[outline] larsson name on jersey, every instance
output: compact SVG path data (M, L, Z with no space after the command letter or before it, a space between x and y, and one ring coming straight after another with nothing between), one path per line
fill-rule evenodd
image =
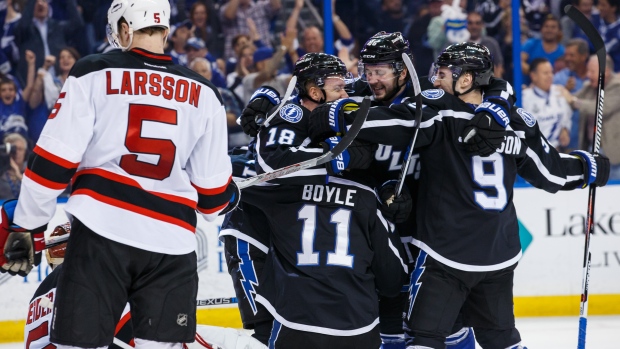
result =
M174 99L178 102L182 103L186 102L197 108L200 96L201 84L181 78L177 79L171 76L164 76L155 72L135 71L123 71L121 81L113 80L111 71L106 71L106 93L109 95L119 94L136 95L144 95L149 94L155 96L161 96L168 100Z
M54 291L40 297L31 302L29 307L27 320L27 324L31 324L35 322L39 319L51 313L52 309L51 308L40 306L40 302L44 297L48 298L50 302L54 302Z
M304 185L302 196L302 200L318 202L330 202L342 205L343 204L347 206L354 207L354 196L358 190L346 189L346 193L343 189L336 187L332 187L325 185Z

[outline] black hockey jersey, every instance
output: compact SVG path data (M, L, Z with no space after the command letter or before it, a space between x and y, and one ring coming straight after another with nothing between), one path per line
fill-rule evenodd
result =
M328 184L284 185L273 189L265 200L264 210L270 222L272 247L267 258L265 269L272 272L262 274L257 300L265 306L280 323L292 329L338 336L351 336L368 332L378 324L378 306L377 289L382 295L391 296L398 294L405 279L405 265L400 256L400 240L397 234L388 231L389 227L377 209L377 202L373 189L351 180L330 176Z
M512 201L514 181L518 173L535 186L551 192L574 188L583 181L583 170L580 160L570 156L562 157L543 137L530 114L519 108L512 109L509 134L499 151L487 157L473 156L467 153L459 143L459 137L473 115L474 107L441 90L427 90L423 92L424 100L423 117L415 147L420 154L421 167L420 184L416 207L416 237L411 241L434 258L449 266L462 270L477 271L497 270L516 263L521 255L516 212ZM411 103L372 109L358 138L401 147L409 143L413 134L415 105Z

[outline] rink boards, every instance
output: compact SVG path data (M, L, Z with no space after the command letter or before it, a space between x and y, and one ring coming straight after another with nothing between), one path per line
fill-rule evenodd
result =
M552 194L528 187L515 189L514 201L519 217L524 254L515 273L515 312L517 316L550 316L579 315L579 296L581 289L584 236L583 224L585 220L588 191L582 190ZM597 189L595 219L596 225L591 242L592 262L590 281L589 315L620 314L620 203L620 184ZM0 342L21 341L29 301L39 284L49 270L45 262L26 278L12 277L0 273ZM233 297L234 291L226 268L223 245L217 240L221 219L212 224L198 218L199 226L197 231L199 272L200 280L198 298ZM234 327L242 326L235 306L211 306L198 308L198 323ZM63 209L64 203L60 203L48 230L67 220Z

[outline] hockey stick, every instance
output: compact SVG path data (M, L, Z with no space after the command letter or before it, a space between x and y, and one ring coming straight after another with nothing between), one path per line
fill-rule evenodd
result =
M44 249L48 249L62 244L67 242L70 234L66 234L64 235L58 236L46 241L46 244Z
M565 12L583 31L595 49L599 65L596 111L596 121L594 129L594 140L592 150L593 154L598 154L600 149L604 98L604 85L606 65L606 48L600 34L584 14L571 5L565 6ZM590 237L593 232L594 226L594 213L596 186L591 185L589 189L586 224L585 244L584 253L582 284L579 325L578 349L585 349L587 322L589 275L591 262L590 243Z
M270 122L290 98L296 86L297 76L293 75L290 80L285 94L280 103L273 113L269 115L269 116L265 121L264 115L260 114L256 116L256 120L255 121L257 125L261 125L264 127L268 127Z
M241 189L264 182L289 174L326 163L332 160L345 151L347 147L351 144L361 129L368 115L370 108L370 101L369 97L365 97L352 124L346 134L336 146L326 153L318 157L268 172L252 177L241 180L235 182L239 189Z
M197 300L197 306L204 306L219 305L234 304L238 303L238 299L236 297L233 297L229 298L214 298Z
M413 150L419 131L422 114L422 101L421 90L417 73L409 56L405 53L402 53L402 59L406 66L411 79L415 95L416 108L415 111L415 122L416 122L413 139L407 150L406 160L401 169L398 180L394 196L397 198L401 195L402 188L413 156Z

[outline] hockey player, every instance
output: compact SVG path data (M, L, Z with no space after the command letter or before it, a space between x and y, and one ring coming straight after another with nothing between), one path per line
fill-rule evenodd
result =
M266 184L244 189L244 191L239 208L227 214L220 233L220 239L224 242L228 268L232 278L239 304L239 308L244 328L254 330L253 336L266 344L273 326L273 316L259 303L255 299L259 284L258 280L261 274L270 242L269 237L269 224L262 209L265 205L265 188L273 184ZM301 58L295 66L294 74L297 78L297 88L300 94L296 99L295 105L311 110L316 106L326 101L333 101L347 96L345 89L345 78L349 77L343 63L337 57L321 53L310 53ZM276 90L264 85L254 93L248 106L242 113L241 121L249 114L254 124L256 110L262 111L263 114L276 105L280 104L280 97ZM254 141L249 146L234 150L231 156L233 165L233 176L241 178L255 175ZM286 134L278 138L286 142ZM309 153L311 157L319 156L315 153ZM310 88L305 86L312 83Z
M521 348L520 337L515 327L512 306L512 287L513 271L521 254L516 214L512 199L512 191L517 172L536 187L552 192L589 185L605 186L609 173L608 160L601 156L595 157L586 152L578 151L569 156L560 156L541 134L533 117L523 109L514 108L509 116L500 114L501 109L489 102L482 103L481 86L487 85L493 68L489 50L479 44L464 43L450 46L436 60L432 76L435 86L442 89L423 91L424 105L417 145L422 163L416 209L417 231L413 243L422 249L417 259L410 286L410 304L406 319L411 348L445 348L445 341L458 314L462 311L465 324L474 327L478 343L484 348ZM499 121L509 118L508 136L495 153L485 157L469 153L457 140L461 134L465 134L475 110L484 109ZM367 125L357 137L363 139L379 139L386 144L408 144L413 131L401 126L395 127L386 119L413 120L414 104L401 105L384 108L373 108ZM317 108L310 121L321 124L314 129L319 130L329 116L324 108Z
M3 221L0 242L8 261L1 266L4 271L25 274L40 261L41 235L56 209L56 198L72 180L72 193L65 208L72 220L72 231L62 271L59 275L51 338L58 348L77 347L103 347L112 343L115 327L126 303L130 303L137 348L182 348L182 343L194 341L197 285L195 244L196 209L208 220L214 220L218 214L234 207L239 196L237 187L231 181L231 164L227 155L225 111L217 89L208 81L186 68L174 65L163 50L169 29L170 6L167 0L114 0L108 12L109 41L122 50L86 57L75 64L51 113L28 164L14 216Z
M276 348L307 348L328 347L351 348L376 348L380 345L376 288L381 294L394 295L400 290L406 267L397 253L400 243L396 235L388 232L389 226L378 211L374 191L361 180L337 175L343 168L358 168L370 163L373 153L355 142L342 158L341 167L334 161L321 168L300 171L291 176L285 176L271 182L279 185L263 198L263 208L269 220L271 231L271 247L265 267L271 273L263 273L260 279L260 291L256 299L267 308L275 318L269 345ZM325 143L324 148L312 148L307 139L308 112L325 101L347 96L345 86L346 67L338 58L321 53L311 53L302 57L296 64L295 73L298 77L299 102L293 101L286 103L267 128L261 129L257 138L257 173L320 156L330 145ZM355 103L339 100L346 108L356 107Z

